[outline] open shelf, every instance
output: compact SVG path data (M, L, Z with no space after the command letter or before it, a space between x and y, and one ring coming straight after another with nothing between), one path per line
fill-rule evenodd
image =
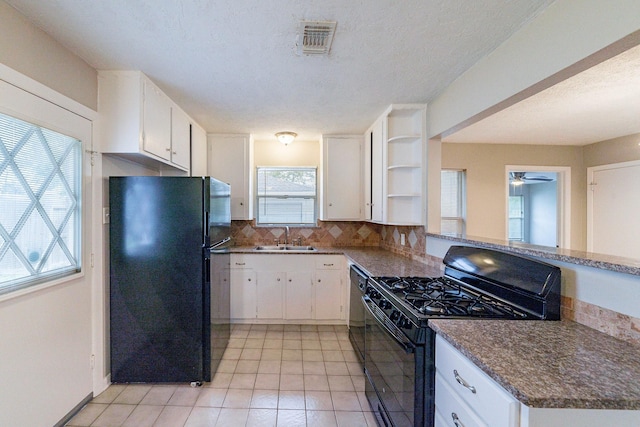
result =
M390 137L388 140L389 143L400 142L412 142L417 139L421 139L423 137L419 134L414 134L410 135L401 135L393 137Z

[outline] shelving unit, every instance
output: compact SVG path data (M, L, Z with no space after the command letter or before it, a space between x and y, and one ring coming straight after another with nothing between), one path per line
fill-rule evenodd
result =
M365 208L371 209L370 221L396 225L424 225L426 221L426 203L425 199L426 177L426 104L394 104L389 107L368 132L367 139L371 144L368 154L370 158L366 162L371 162L371 171L365 180L369 180L371 189L370 206L365 203ZM376 204L376 198L381 199L382 207Z

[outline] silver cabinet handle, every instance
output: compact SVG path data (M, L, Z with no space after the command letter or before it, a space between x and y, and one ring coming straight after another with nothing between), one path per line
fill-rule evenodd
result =
M324 263L323 265L327 267L333 266L335 264L333 263Z
M244 263L235 262L235 264L241 266L247 264L243 262Z
M455 412L454 411L451 415L453 420L454 425L457 427L465 427L463 423L461 422L459 418Z
M468 383L460 376L458 372L454 369L453 373L455 378L458 383L469 390L474 394L476 393L476 388Z

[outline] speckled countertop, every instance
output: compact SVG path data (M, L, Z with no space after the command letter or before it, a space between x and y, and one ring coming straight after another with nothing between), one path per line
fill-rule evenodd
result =
M317 251L303 252L307 255L330 254L343 254L364 269L370 276L441 276L440 271L429 266L421 262L412 260L377 247L317 247ZM231 253L266 254L274 255L274 252L265 252L255 251L253 246L249 247L235 247L231 248ZM300 254L300 252L275 252L275 254Z
M441 239L470 244L476 246L483 247L511 252L519 254L549 259L574 264L581 265L628 274L636 275L640 275L640 259L627 258L616 256L559 248L533 245L516 242L493 239L471 236L455 236L432 233L427 233L427 236Z
M530 407L549 408L635 409L640 411L640 347L630 344L571 321L460 320L430 320L429 325L522 403Z

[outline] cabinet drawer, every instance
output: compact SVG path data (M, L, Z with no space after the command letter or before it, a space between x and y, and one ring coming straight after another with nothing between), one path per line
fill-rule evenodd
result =
M317 258L315 262L315 269L341 269L341 263L342 257L326 257L322 256Z
M440 421L444 426L451 427L488 427L474 412L464 401L462 397L446 383L446 381L438 374L436 374L436 390L435 401L436 411L440 416ZM505 427L507 426L497 425L490 424L491 427Z
M250 258L241 254L231 254L230 261L230 268L235 269L249 268L253 268L252 263Z
M436 336L436 370L446 384L461 397L476 414L488 425L495 427L518 426L518 420L520 403L468 359L441 337ZM469 386L465 388L464 383ZM471 391L472 387L476 392Z

